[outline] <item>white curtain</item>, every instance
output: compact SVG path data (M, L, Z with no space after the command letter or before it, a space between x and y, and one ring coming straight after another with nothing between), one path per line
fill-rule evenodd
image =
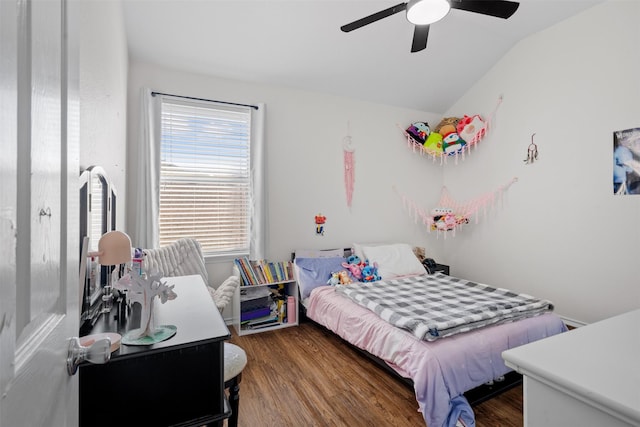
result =
M151 89L143 88L141 92L141 109L139 138L134 148L135 156L135 166L132 172L134 179L133 191L135 195L134 199L134 223L131 228L133 231L131 236L133 247L150 248L158 248L159 236L158 228L159 220L159 187L160 153L160 129L159 124L160 104L159 97L153 97Z
M251 152L251 162L252 196L251 200L252 208L251 232L250 237L250 259L263 259L265 252L266 230L267 219L266 202L267 197L266 188L265 148L264 139L265 103L259 103L256 109L252 109Z

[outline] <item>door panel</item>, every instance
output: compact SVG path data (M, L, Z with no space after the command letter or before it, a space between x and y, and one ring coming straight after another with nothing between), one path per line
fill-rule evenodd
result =
M19 253L19 257L29 254L29 259L19 259L20 265L31 267L19 270L20 287L28 288L20 292L30 303L26 306L19 307L26 312L19 315L25 326L26 337L30 335L59 310L61 293L60 282L52 279L60 276L61 178L61 67L62 21L50 18L61 14L61 3L57 1L35 1L30 4L30 25L31 29L30 44L30 77L31 98L25 101L24 111L30 110L30 123L25 123L24 138L31 137L21 145L24 149L18 154L26 157L17 163L31 169L29 176L19 171L19 180L24 180L23 188L29 188L31 196L28 206L19 205L26 212L19 212L18 220L22 230L28 225L30 232L29 251L24 250ZM30 224L20 224L21 220L30 220Z
M66 0L0 0L1 47L0 52L0 113L2 156L0 171L0 276L2 283L0 290L0 375L0 427L25 426L77 426L77 378L68 376L66 362L69 337L78 333L79 254L78 213L70 214L69 209L78 209L77 175L78 167L76 135L77 119L69 116L69 88L66 35Z

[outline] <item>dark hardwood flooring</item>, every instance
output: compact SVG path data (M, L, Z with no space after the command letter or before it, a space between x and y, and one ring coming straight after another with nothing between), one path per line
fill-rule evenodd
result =
M401 427L425 426L412 390L333 334L313 323L306 321L299 326L239 337L233 330L231 342L240 346L247 352L248 362L242 374L240 389L239 427L336 426L388 426ZM477 427L519 427L523 426L522 403L522 387L518 386L474 407Z

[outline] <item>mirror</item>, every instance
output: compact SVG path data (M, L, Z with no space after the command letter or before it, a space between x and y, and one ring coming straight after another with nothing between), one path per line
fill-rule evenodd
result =
M109 231L114 230L116 225L115 210L115 192L103 168L98 166L90 166L81 173L80 178L80 242L84 241L84 237L88 237L88 252L98 252L98 243L102 235ZM81 325L87 321L92 322L100 312L101 294L102 287L107 283L108 267L98 265L96 259L86 258L80 261L86 263L86 270L82 300Z

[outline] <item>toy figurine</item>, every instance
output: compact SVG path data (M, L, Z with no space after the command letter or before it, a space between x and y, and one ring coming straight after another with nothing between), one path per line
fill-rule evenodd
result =
M316 234L319 235L324 235L324 225L326 221L326 217L321 214L319 214L315 216L316 230Z

